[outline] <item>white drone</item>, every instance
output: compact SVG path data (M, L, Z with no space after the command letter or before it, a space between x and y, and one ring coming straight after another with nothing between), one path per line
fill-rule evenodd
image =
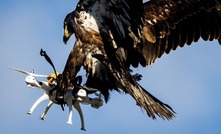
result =
M69 109L69 117L67 122L68 124L72 124L72 104L74 107L78 112L80 116L81 122L81 130L83 130L85 131L84 121L84 117L79 103L87 104L91 104L92 107L97 109L101 107L103 105L103 101L101 98L101 94L96 93L96 92L94 94L99 97L91 98L89 98L86 90L90 91L97 91L96 89L86 88L81 88L77 93L77 99L74 99L73 95L72 94L72 89L69 90L64 96L64 102L68 105ZM55 83L54 82L54 86L50 86L48 82L44 81L39 81L34 77L48 77L48 75L46 75L34 74L34 71L30 72L32 73L26 71L14 68L9 68L11 69L22 73L27 75L27 78L26 76L25 81L28 87L31 88L37 88L43 91L43 95L35 102L27 113L28 114L32 114L34 110L41 102L45 100L49 100L49 102L43 113L40 117L41 120L44 120L48 111L53 104L57 102L53 101L55 100L56 95L55 93L51 94L48 92L57 84Z

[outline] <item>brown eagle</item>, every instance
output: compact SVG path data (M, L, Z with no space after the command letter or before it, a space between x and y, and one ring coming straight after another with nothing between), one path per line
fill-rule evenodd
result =
M137 78L131 74L131 66L136 68L140 65L144 67L149 65L166 53L168 54L171 50L175 50L178 46L182 47L186 44L189 45L193 42L197 42L201 38L206 41L211 41L215 39L219 40L221 36L221 0L149 0L147 3L142 0L80 0L77 5L75 10L69 13L64 20L64 42L65 44L73 33L76 38L75 43L66 63L59 86L64 91L71 85L80 69L83 66L87 74L87 80L85 86L100 90L107 102L110 90L122 91L131 95L139 106L147 112L148 116L154 119L158 116L164 119L171 119L175 117L174 112L170 106L160 101L148 92L137 83Z

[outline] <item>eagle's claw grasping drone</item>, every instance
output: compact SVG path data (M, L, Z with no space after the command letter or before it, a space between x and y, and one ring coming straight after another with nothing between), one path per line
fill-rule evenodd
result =
M84 86L79 85L81 84L81 78L82 77L78 76L78 90L75 90L75 92L74 96L72 92L67 92L64 96L64 104L67 104L69 108L69 117L67 122L68 124L72 124L72 104L74 107L78 112L80 116L81 122L81 130L86 130L84 124L84 118L83 113L80 106L80 103L86 104L90 104L92 107L97 109L101 107L103 105L103 101L101 97L102 97L100 93L99 92L98 94L96 89L92 89ZM51 76L45 75L35 74L33 70L31 73L26 71L15 68L9 68L11 69L22 73L27 75L26 79L25 77L25 82L29 88L36 88L40 89L43 93L43 95L35 102L27 113L28 114L32 114L34 110L42 101L49 100L49 102L43 113L40 117L41 120L45 120L46 115L51 106L55 103L56 105L56 94L54 93L50 94L50 91L55 87L57 83L54 81L53 80L53 84L49 84L48 81L39 81L35 78L38 77L45 77L49 78ZM94 98L89 98L87 92L93 92L95 96L98 96Z

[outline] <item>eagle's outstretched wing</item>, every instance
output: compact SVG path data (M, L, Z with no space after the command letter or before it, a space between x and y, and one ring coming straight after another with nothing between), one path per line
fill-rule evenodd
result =
M105 17L105 22L104 24L107 28L109 32L109 36L105 35L104 37L110 37L106 40L113 40L112 43L106 43L105 45L108 49L115 48L114 50L120 53L119 59L127 66L132 65L136 67L140 64L143 66L149 65L155 61L155 59L161 57L163 53L168 53L172 50L175 50L178 46L182 47L186 44L190 45L193 41L194 42L198 41L201 36L203 40L207 40L220 39L221 27L220 23L221 21L221 11L220 0L197 0L181 0L177 1L167 0L151 0L141 5L138 1L137 4L132 4L127 7L120 3L130 3L130 0L116 0L115 2L118 6L115 7L114 4L109 5L111 16L110 18ZM116 57L111 51L108 55L109 57L111 56ZM107 44L111 44L112 46L107 46ZM116 48L121 48L117 50Z
M74 33L76 37L76 42L70 54L63 72L63 79L60 85L62 87L67 87L75 77L81 66L84 66L88 76L86 86L100 89L106 100L108 100L108 91L111 89L121 89L129 94L134 98L138 105L145 109L147 113L151 118L156 119L155 114L163 118L170 119L174 117L173 110L166 104L157 99L141 87L136 81L130 73L129 68L131 65L136 67L140 64L144 66L151 64L155 59L160 57L164 52L168 53L173 49L198 40L201 36L204 40L220 39L220 6L221 0L181 0L177 1L167 0L151 0L143 4L143 0L80 0L75 10L66 16L64 23L64 43Z
M199 0L201 1L189 0L176 1L166 0L152 0L144 4L144 20L143 35L142 33L144 44L144 48L142 52L146 60L147 65L152 63L156 58L160 58L164 53L168 54L171 50L175 50L178 46L182 47L186 44L190 46L192 42L197 42L201 38L206 41L211 41L215 39L220 39L221 33L221 0Z

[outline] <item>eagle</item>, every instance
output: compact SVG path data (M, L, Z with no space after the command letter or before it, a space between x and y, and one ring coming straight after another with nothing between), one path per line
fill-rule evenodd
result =
M79 0L76 7L72 12L68 13L64 20L64 31L63 40L65 44L73 34L76 40L68 58L58 85L63 94L68 88L73 86L73 80L74 82L81 67L85 69L87 76L85 87L98 89L104 97L106 103L109 98L109 92L113 90L126 93L132 96L138 106L144 110L150 118L155 119L158 117L169 120L175 118L175 113L172 108L155 97L148 92L138 83L139 75L133 76L131 68L140 66L145 67L152 64L156 59L160 58L163 54L167 54L176 49L185 45L190 45L194 42L197 42L200 38L206 41L218 40L220 43L221 31L221 0L150 0L146 2L142 0Z

